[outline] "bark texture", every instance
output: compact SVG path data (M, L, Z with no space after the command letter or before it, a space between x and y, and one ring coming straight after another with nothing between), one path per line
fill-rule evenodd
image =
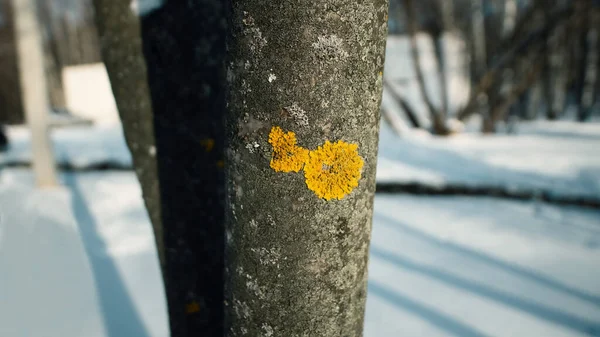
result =
M226 0L175 1L171 0L142 18L143 49L146 61L153 108L160 188L162 220L164 235L167 296L169 303L171 336L219 336L223 335L224 299L224 219L225 215L224 154L225 71L224 63L228 8Z
M95 0L103 53L125 132L153 225L160 257L168 304L171 336L219 336L223 335L224 253L224 184L223 160L225 92L224 64L227 0L168 1L141 18L136 17L130 7L130 1L114 0Z
M156 161L156 150L154 136L153 115L147 78L146 67L142 52L142 43L138 17L134 16L127 3L119 0L94 0L96 11L96 19L99 31L103 60L107 68L114 97L117 104L127 143L131 152L137 176L141 183L145 204L152 222L156 242L162 267L164 268L164 245L162 241L162 227L160 215L160 202Z
M228 46L227 78L229 86L226 157L227 194L226 241L226 336L362 336L373 197L375 190L375 172L388 4L386 0L271 1L245 0L234 3ZM272 126L295 133L299 146L313 151L327 140L358 144L358 153L363 159L362 177L357 187L342 199L326 201L307 188L303 172L275 172L269 165L273 151L267 139Z

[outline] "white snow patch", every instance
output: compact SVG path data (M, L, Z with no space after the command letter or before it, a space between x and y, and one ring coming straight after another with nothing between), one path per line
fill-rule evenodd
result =
M416 182L431 185L454 184L477 186L511 187L517 189L548 190L559 195L570 196L600 197L600 158L597 154L600 144L600 123L573 123L572 122L551 122L521 123L517 128L517 134L482 135L478 133L466 133L444 138L408 132L401 137L397 136L386 123L381 123L377 172L377 181Z
M108 124L113 125L118 124L120 120L117 108L106 69L103 63L92 64L63 67L62 75L67 108L75 115L90 119L96 124Z
M369 287L365 326L365 337L419 336L425 334L429 336L582 336L600 323L600 240L599 211L487 198L391 196L375 197L375 211L369 267ZM135 308L150 337L168 336L168 322L159 266L150 223L144 208L138 181L132 172L98 172L63 176L65 188L47 191L35 190L33 176L29 170L4 169L0 176L0 233L0 270L6 271L8 287L0 287L0 317L28 317L28 320L9 320L0 326L0 335L15 335L17 331L35 335L76 336L76 331L86 331L86 336L107 337L110 331L118 335L136 335L135 324L115 324L107 331L103 317L107 311L120 316L123 308ZM246 286L261 299L269 293L239 267L236 271L246 279ZM280 255L278 250L255 250L271 266ZM42 306L30 306L37 301L56 304L50 313ZM113 296L114 301L100 302L103 296ZM273 218L267 214L267 222L273 224ZM256 221L250 221L251 227L258 227ZM125 296L114 297L121 290ZM44 283L37 282L43 273Z
M166 0L131 0L130 8L135 15L140 16L144 16L159 8L163 6Z
M599 211L576 208L542 205L540 211L534 202L518 202L488 198L390 196L376 196L374 221L369 268L369 288L366 313L365 336L507 336L583 336L599 327L600 319L600 240Z

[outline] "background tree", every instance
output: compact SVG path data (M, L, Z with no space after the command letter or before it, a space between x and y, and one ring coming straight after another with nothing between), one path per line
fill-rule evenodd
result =
M433 122L432 133L443 135L455 130L456 123L448 124L447 118L455 118L464 122L478 114L482 121L481 130L487 133L510 128L497 127L510 124L519 119L545 118L551 120L570 118L582 121L589 120L599 107L597 102L599 63L598 51L600 46L597 19L600 15L600 3L596 0L559 1L479 0L456 0L445 2L426 0L414 4L408 0L396 0L392 10L399 13L406 9L408 18L395 13L392 19L395 34L407 34L411 56L416 60L422 57L416 45L415 36L419 29L428 34L434 45L432 57L438 66L438 78L441 84L440 107L434 106L435 97L425 91L425 82L436 78L424 73L418 62L413 62L417 74L413 79L421 94L419 98L406 97L397 89L391 96L403 107L411 105L415 99L421 99L425 104L425 112L416 111L416 121L427 115ZM443 50L440 37L452 36L451 41L464 40L466 52L454 56L463 57L471 84L471 88L466 104L450 109L444 96L444 68L447 50ZM420 127L411 122L415 118L404 108L401 109L412 126ZM386 120L394 121L390 111L386 111ZM572 106L577 113L573 115L567 113ZM546 111L543 115L538 113L542 108Z
M102 51L138 178L141 183L145 202L152 221L166 289L171 333L173 337L198 335L209 336L221 336L223 331L224 257L224 229L223 120L225 104L224 63L227 2L218 0L180 1L137 1L135 7L130 7L130 1L112 0L94 0Z

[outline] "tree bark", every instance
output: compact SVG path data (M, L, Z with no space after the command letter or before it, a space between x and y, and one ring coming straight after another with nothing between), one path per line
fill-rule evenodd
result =
M21 99L22 95L18 64L18 58L15 35L15 24L12 4L12 0L0 0L0 12L2 12L3 19L0 25L0 108L0 124L22 124L25 120L25 116L23 104Z
M386 0L348 1L293 1L271 2L245 0L235 2L228 44L229 50L227 69L229 86L226 157L227 182L226 253L226 329L228 336L362 336L366 292L367 264L373 202L380 105L388 4ZM355 177L361 159L364 164L358 186L352 190L352 182L343 179L337 183L327 180L339 174ZM348 193L329 200L317 196L330 197L327 186L350 187Z
M227 1L215 0L152 2L160 6L147 8L148 2L137 2L141 19L134 15L129 1L115 0L94 0L102 50L125 133L153 226L167 295L171 336L223 336L224 258L224 183L223 160L225 93L224 82L225 33L227 26Z
M228 26L229 0L198 0L194 1L165 1L163 6L142 17L142 30L144 54L147 64L153 111L160 186L162 220L164 233L167 296L169 303L171 336L222 336L224 328L224 293L225 197L224 162L224 117L226 109L225 95L226 91L224 61L226 53L225 43Z

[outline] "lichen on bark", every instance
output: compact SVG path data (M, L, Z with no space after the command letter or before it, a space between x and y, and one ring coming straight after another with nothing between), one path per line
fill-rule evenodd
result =
M255 0L234 2L228 41L227 78L229 87L226 147L227 214L226 281L226 327L228 336L361 336L366 292L367 266L375 177L379 114L387 21L387 0L352 1L346 0L264 2ZM303 174L277 172L270 167L272 148L268 142L270 129L275 126L294 133L304 149L316 149L327 141L356 144L363 161L362 176L355 190L341 199L324 200L307 188ZM302 124L288 111L291 104L303 108ZM276 75L276 80L269 81L270 74Z

